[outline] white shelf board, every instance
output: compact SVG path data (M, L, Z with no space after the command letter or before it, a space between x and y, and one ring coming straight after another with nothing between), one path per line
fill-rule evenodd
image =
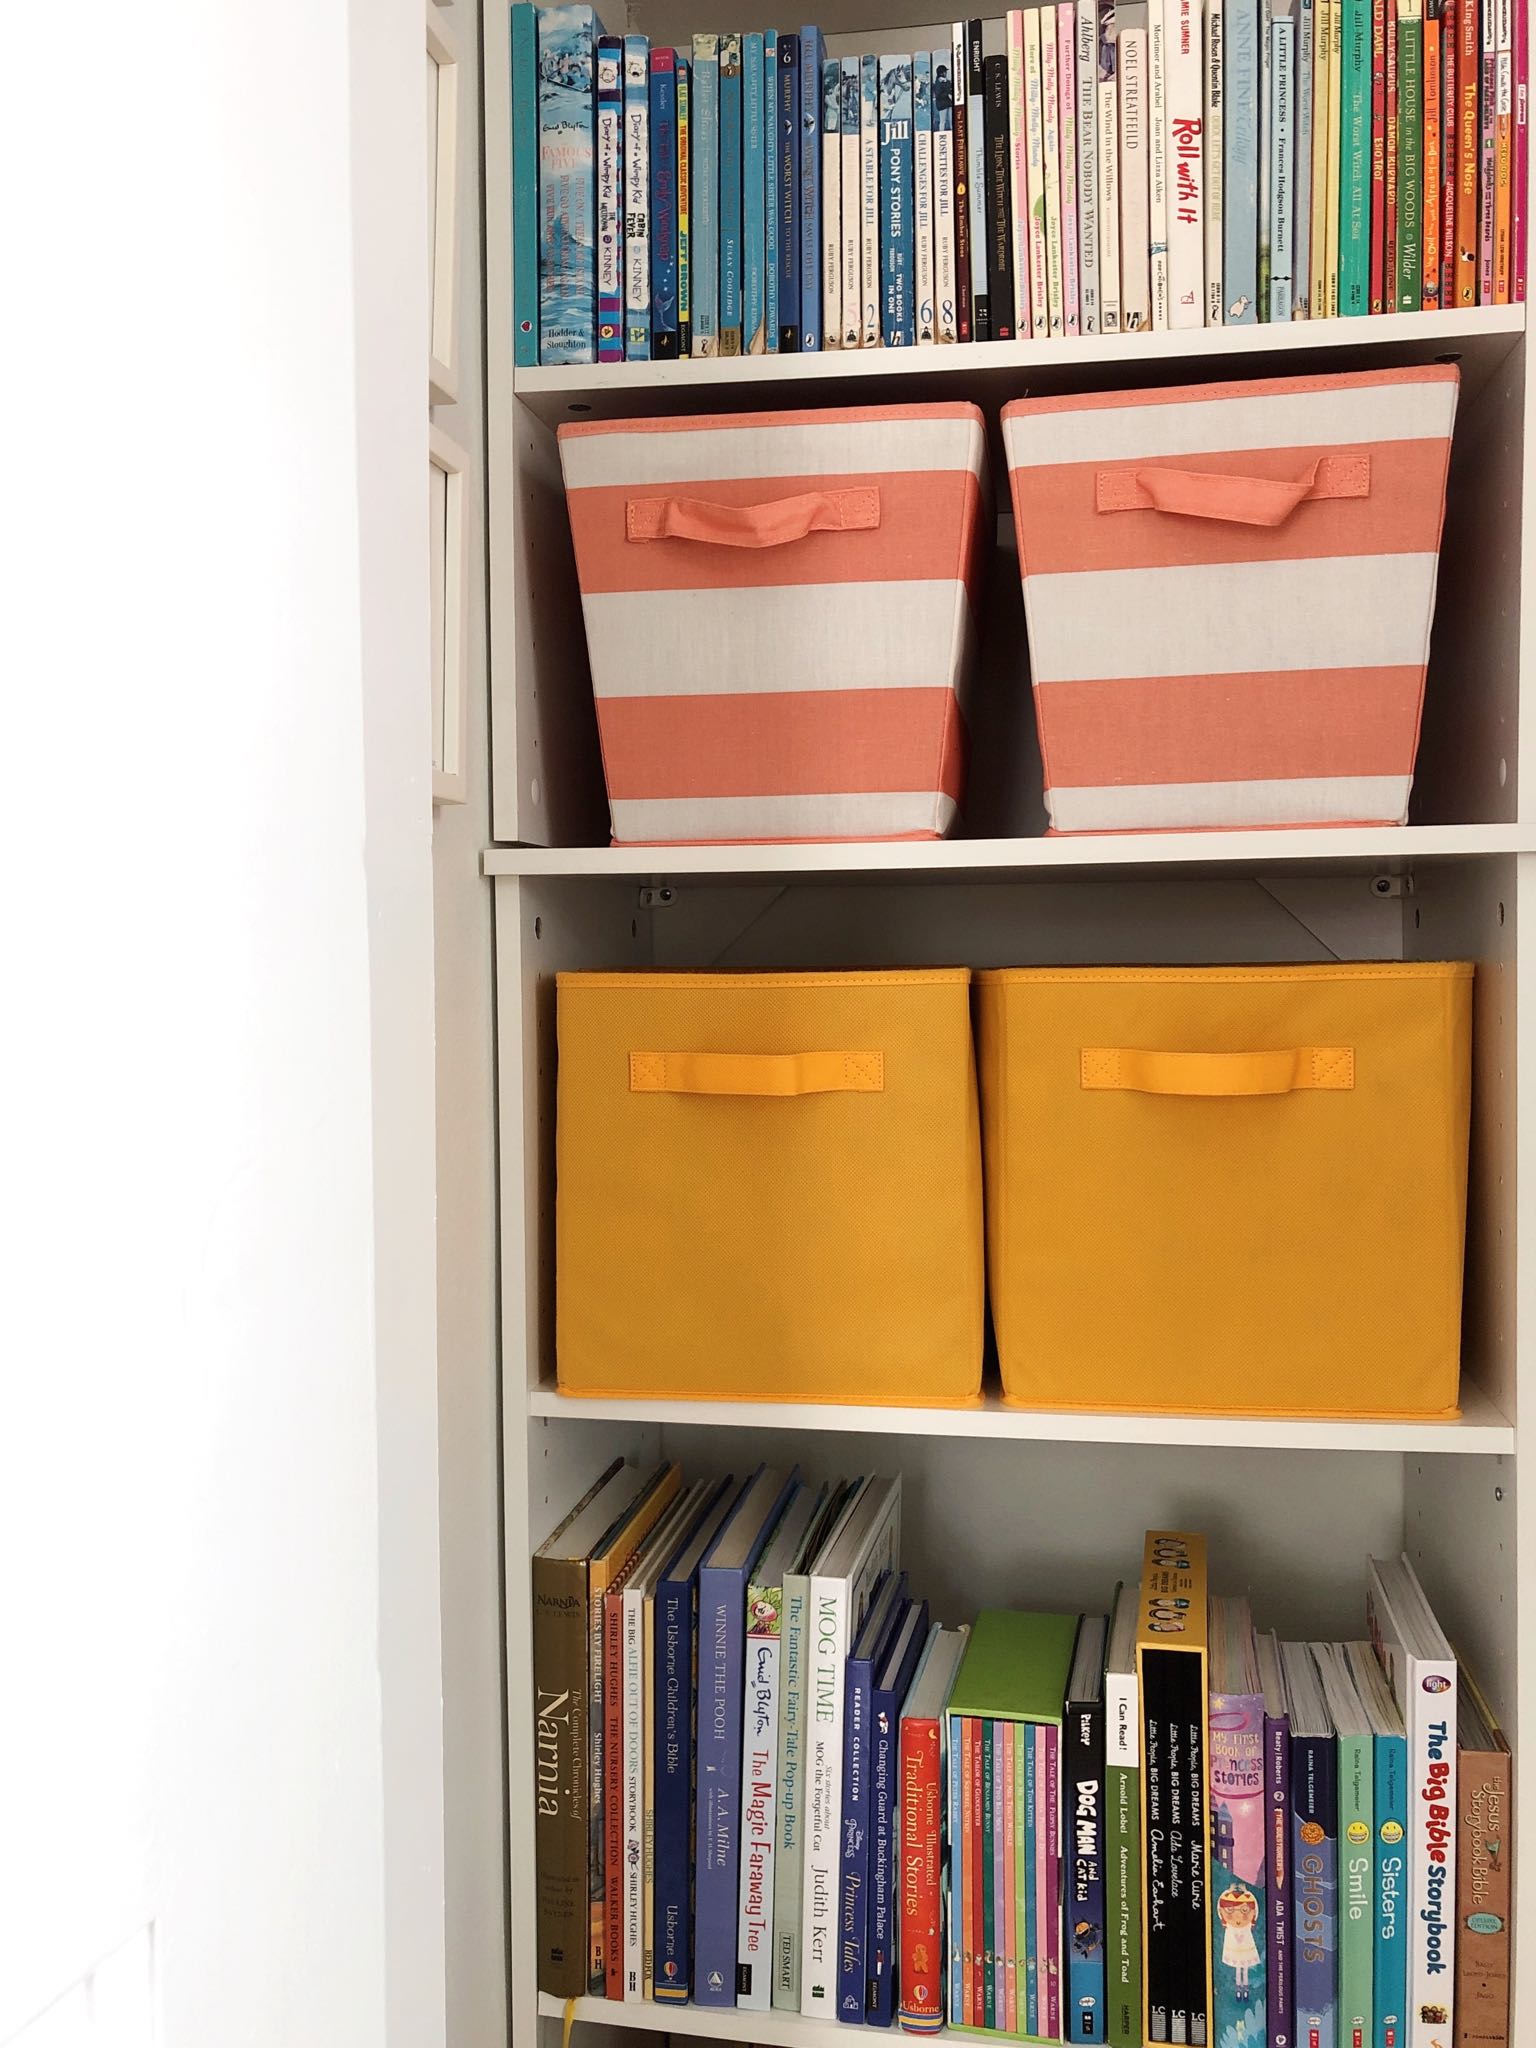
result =
M482 856L486 875L582 877L880 875L976 874L991 871L1156 868L1187 865L1270 871L1294 862L1366 869L1420 860L1512 853L1526 849L1521 827L1511 824L1146 833L931 841L677 846L492 847Z
M620 1421L667 1426L728 1426L741 1429L982 1438L999 1440L1322 1451L1513 1454L1516 1430L1473 1382L1464 1388L1462 1417L1456 1421L1424 1422L1032 1410L1005 1407L991 1392L976 1408L895 1407L836 1404L619 1399L563 1396L550 1384L529 1391L530 1417Z
M512 377L515 395L552 426L574 416L621 417L639 411L738 409L772 398L781 403L865 403L889 399L894 384L911 396L996 398L1005 384L1017 395L1095 383L1164 382L1183 365L1201 380L1242 374L1244 358L1282 358L1274 367L1283 374L1362 366L1354 360L1363 350L1396 362L1430 361L1443 354L1460 356L1465 395L1473 395L1525 328L1525 307L1520 305L1210 329L954 345L896 350L821 351L802 354L517 368Z
M575 2001L575 2022L760 2045L764 2048L806 2048L806 2044L846 2037L847 2029L833 2020L808 2019L786 2011L756 2012L732 2008L712 2008L656 2002L622 2003L598 1997L582 1997ZM566 2004L558 1998L544 1992L538 1997L541 2018L563 2019Z

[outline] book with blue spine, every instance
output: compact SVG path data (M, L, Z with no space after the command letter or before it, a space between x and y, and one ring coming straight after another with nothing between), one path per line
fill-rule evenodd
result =
M539 253L538 160L539 138L538 97L539 86L538 27L533 0L514 0L510 13L513 175L513 297L514 361L517 366L534 366L539 361Z
M822 170L821 116L824 51L822 32L814 25L802 25L798 35L799 90L798 210L800 286L800 348L807 352L820 350L822 337Z
M1223 238L1224 325L1259 323L1258 253L1260 154L1260 42L1267 29L1264 0L1225 0L1224 15L1226 71L1223 126L1224 167Z
M1293 297L1295 54L1294 0L1270 0L1270 59L1269 190L1270 249L1268 318L1272 322L1288 322L1291 317Z
M1291 1719L1292 1887L1294 1942L1294 2005L1297 2041L1332 2042L1335 2038L1338 1988L1337 1907L1337 1745L1312 1647L1304 1642L1281 1645Z
M891 1634L908 1607L906 1574L890 1569L882 1577L846 1661L837 1902L836 2015L841 2022L864 2023L867 1986L865 1964L868 1924L872 1798L872 1703L875 1671Z
M624 355L627 360L649 360L651 352L650 195L649 47L646 37L635 35L624 38L624 287L625 321Z
M1294 2038L1294 2004L1292 1942L1290 1767L1290 1725L1289 1700L1279 1643L1273 1631L1256 1636L1264 1714L1264 1774L1267 1935L1265 1962L1266 2010L1270 2041L1289 2044Z
M597 27L595 11L589 5L543 7L538 10L539 122L539 361L544 364L578 364L594 362L597 319L594 237L595 217L595 131L594 64Z
M1311 289L1310 230L1312 199L1312 135L1314 83L1314 0L1296 0L1294 117L1292 123L1295 140L1292 208L1293 230L1291 263L1293 319L1309 318Z
M821 298L822 348L839 350L843 344L843 282L844 278L842 187L841 61L834 57L823 60L820 123L822 176L821 191Z
M764 193L764 336L766 353L777 353L779 348L779 217L777 184L778 80L777 31L768 28L762 38L762 162Z
M719 139L720 355L736 357L743 353L742 223L743 132L742 36L733 33L720 36L719 46L720 134Z
M765 352L765 288L766 228L764 168L764 37L755 31L742 38L742 286L743 292L742 353L759 355Z
M719 353L719 274L720 252L719 203L719 38L702 34L693 39L691 204L691 305L692 355L711 358Z
M708 2006L735 2006L740 1866L742 1747L747 1582L797 1484L799 1473L760 1465L745 1485L734 1508L701 1561L698 1576L698 1644L693 2002Z
M912 56L913 94L913 212L915 340L920 345L935 343L937 333L934 246L933 123L933 76L931 52L919 51Z
M800 40L797 34L785 30L777 35L778 74L776 96L776 175L775 180L778 241L779 344L781 353L801 352L801 264L799 150L800 126Z
M686 359L691 353L691 66L689 51L674 50L677 111L677 275L678 355Z
M880 150L881 272L883 291L882 336L885 347L912 346L915 338L913 291L912 64L910 57L899 55L879 58L879 146Z
M665 2002L688 2003L692 1978L694 1798L698 1575L700 1564L739 1496L739 1487L729 1475L719 1482L694 1529L661 1573L654 1599L654 1706L653 1713L654 1835L653 1938L654 1999Z
M651 319L652 352L657 359L675 359L679 354L677 231L678 225L678 156L676 56L671 46L653 50L650 55L652 296Z
M900 1728L902 1712L929 1642L929 1612L926 1600L911 1601L888 1637L882 1661L874 1666L871 1706L871 1779L870 1870L866 1974L865 2018L868 2024L890 2028L895 2022L898 1982L897 1934L900 1896L899 1873Z
M1064 1828L1068 1837L1065 1912L1067 2000L1072 2040L1102 2044L1106 2038L1107 1989L1106 1974L1105 1800L1106 1750L1104 1669L1109 1617L1085 1614L1080 1622L1068 1686L1063 1724Z
M597 360L601 363L623 361L625 351L624 86L624 46L621 38L599 37L595 52L596 134L595 180L596 190Z
M1266 2010L1267 1876L1263 1681L1248 1601L1240 1598L1210 1600L1210 1646L1209 1747L1211 1843L1210 1914L1213 1955L1213 2039L1244 2039L1247 2026Z
M1370 1643L1351 1643L1346 1649L1356 1690L1371 1722L1373 1750L1373 2030L1372 2048L1399 2048L1406 2038L1408 1982L1407 1887L1406 1851L1409 1810L1407 1747L1402 1717Z

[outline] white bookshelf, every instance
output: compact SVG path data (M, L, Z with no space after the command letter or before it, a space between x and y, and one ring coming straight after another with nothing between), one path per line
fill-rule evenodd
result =
M1217 1590L1251 1590L1258 1612L1285 1635L1360 1632L1366 1554L1406 1548L1517 1747L1536 1710L1536 1511L1518 1509L1521 1401L1536 1320L1535 1196L1536 1099L1526 1081L1519 1013L1536 1014L1536 723L1520 621L1533 576L1526 500L1536 478L1536 433L1528 429L1523 307L1234 330L783 358L512 370L507 19L494 6L484 14L494 841L482 861L495 898L513 2038L553 2048L564 2008L538 1993L534 1961L530 1550L609 1457L679 1456L691 1474L796 1458L810 1474L899 1467L905 1476L904 1561L941 1616L960 1620L981 1604L1102 1605L1154 1523L1207 1529ZM1472 957L1479 964L1462 1417L1443 1424L1005 1409L994 1393L971 1410L569 1398L553 1384L554 974L568 968L1323 959ZM642 848L610 847L555 432L566 419L969 396L988 411L1028 393L1436 361L1457 358L1463 379L1414 821L1403 830L1184 833L1064 840L1046 837L1022 657L1023 623L1007 521L1000 523L982 694L1005 707L994 728L975 734L970 838L939 844ZM579 2000L577 2047L589 2026L811 2048L834 2032L824 2021ZM666 40L748 19L672 0L641 0L604 18ZM1517 1920L1515 2040L1536 2039L1536 1912ZM1519 1773L1516 1889L1536 1896L1536 1804ZM865 0L838 0L823 23L866 32Z

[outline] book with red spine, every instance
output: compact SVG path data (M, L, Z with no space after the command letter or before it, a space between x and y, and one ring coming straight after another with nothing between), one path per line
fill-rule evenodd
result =
M1422 271L1421 306L1426 311L1440 305L1440 214L1442 127L1440 87L1441 76L1442 0L1424 0L1422 71L1423 89L1422 208Z
M1387 281L1391 275L1385 261L1387 219L1386 180L1387 123L1386 118L1387 0L1372 0L1371 224L1369 305L1372 315L1388 309L1390 294Z
M1455 305L1468 307L1477 303L1480 51L1479 36L1480 0L1459 0L1457 54L1457 100L1458 104L1455 287Z
M966 1898L972 1959L972 2024L980 2026L984 2023L987 1982L987 1931L985 1921L985 1874L982 1862L989 1852L984 1813L984 1769L983 1750L988 1738L987 1724L982 1716L971 1716L966 1723L971 1756L971 1833L968 1847Z
M1496 215L1498 88L1497 15L1498 0L1484 0L1480 64L1481 85L1479 115L1477 226L1477 261L1478 303L1485 306L1495 304L1495 219Z
M1494 247L1494 304L1509 304L1511 295L1512 197L1514 149L1513 74L1513 0L1494 0L1496 31L1495 68Z
M623 1594L634 1560L630 1561L602 1598L603 1713L603 1773L606 1796L603 1810L604 1850L605 1991L608 1999L624 1999L623 1865L624 1852L623 1763Z
M1457 141L1459 122L1457 83L1457 56L1460 32L1460 0L1443 0L1441 31L1441 183L1440 206L1439 303L1447 309L1455 304L1455 227L1457 192Z
M904 2031L935 2033L944 2025L943 1976L944 1959L942 1895L945 1773L941 1746L944 1710L969 1630L946 1630L936 1625L930 1630L927 1645L901 1714L899 1738L900 1826L899 2023Z
M956 1927L956 1942L961 1954L961 1994L958 2024L972 2025L975 2006L975 1969L972 1948L972 1922L970 1908L973 1886L973 1854L972 1803L973 1754L969 1719L958 1720L951 1728L959 1750L961 1782L959 1838L952 1848L959 1880L952 1888L951 1907Z

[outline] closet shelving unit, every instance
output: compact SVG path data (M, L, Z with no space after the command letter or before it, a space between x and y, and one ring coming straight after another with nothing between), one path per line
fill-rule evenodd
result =
M494 843L483 862L495 893L501 1214L512 2032L526 2044L542 2020L551 2044L563 2009L537 1992L534 1958L530 1551L609 1457L680 1457L690 1474L796 1459L808 1473L900 1468L905 1475L904 1560L942 1618L960 1620L983 1604L1103 1605L1116 1578L1134 1573L1148 1525L1207 1529L1217 1590L1251 1590L1258 1615L1285 1634L1361 1633L1366 1556L1407 1549L1516 1748L1536 1717L1536 1512L1518 1510L1517 1462L1536 1448L1521 1408L1536 1320L1536 1175L1519 1172L1536 1142L1536 1099L1522 1066L1521 1013L1536 1017L1536 716L1519 718L1533 675L1520 627L1533 569L1524 509L1534 481L1524 306L1218 331L802 357L513 370L509 57L506 7L485 9L489 476ZM1467 957L1479 962L1462 1419L1433 1424L1013 1411L989 1399L975 1410L565 1399L553 1382L554 975L565 968L1282 961ZM1213 832L1054 840L1044 836L1012 535L1004 517L987 609L967 839L933 845L611 848L554 430L566 419L972 397L989 414L1019 395L1430 362L1457 359L1463 378L1413 823L1402 829ZM830 2022L578 2000L580 2023L803 2048L829 2043ZM1536 1805L1517 1767L1515 2041L1536 2036ZM672 0L640 0L607 22L678 44L701 28L764 26L762 13L689 11ZM855 0L821 11L854 48L880 44ZM889 45L923 46L929 25L888 27ZM1006 506L1006 472L994 447L993 487Z

